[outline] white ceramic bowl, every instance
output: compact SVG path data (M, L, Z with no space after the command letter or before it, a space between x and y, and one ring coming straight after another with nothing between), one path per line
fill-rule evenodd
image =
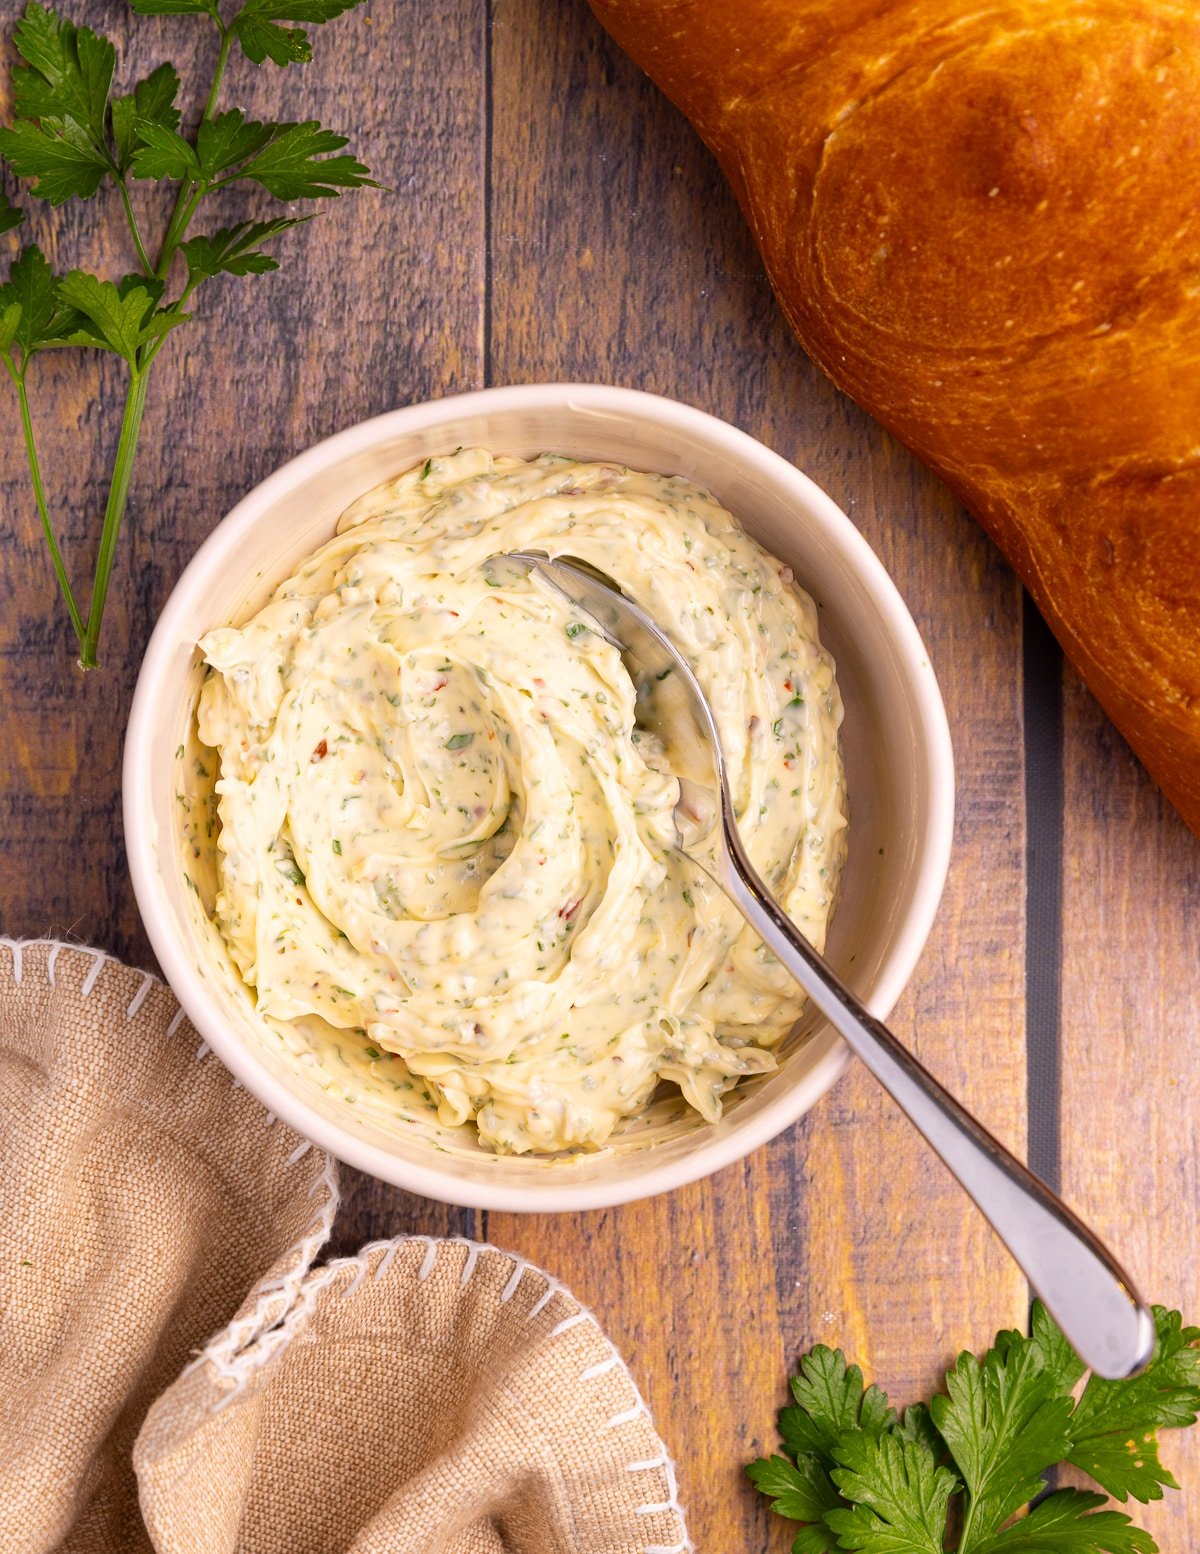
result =
M173 590L149 644L136 688L124 755L124 823L133 882L142 917L164 973L201 1036L246 1086L301 1133L353 1166L421 1194L462 1205L512 1211L579 1210L607 1206L679 1186L734 1162L794 1122L831 1086L849 1061L846 1047L815 1015L789 1039L779 1071L735 1090L716 1126L694 1116L664 1129L636 1132L611 1151L564 1160L495 1156L469 1141L446 1152L387 1118L330 1093L312 1066L287 1057L279 1032L258 1016L185 874L184 820L177 794L188 787L195 705L203 671L194 643L208 628L248 618L311 551L331 536L341 511L362 492L425 458L468 444L525 456L550 449L690 478L711 489L763 545L786 562L819 605L822 638L835 657L846 713L843 738L851 812L849 859L827 950L831 962L872 1011L886 1016L906 984L930 930L948 867L953 813L953 758L941 695L919 633L878 558L833 501L788 462L735 428L690 407L639 392L602 386L543 385L493 389L405 408L352 427L298 456L248 494L212 532Z

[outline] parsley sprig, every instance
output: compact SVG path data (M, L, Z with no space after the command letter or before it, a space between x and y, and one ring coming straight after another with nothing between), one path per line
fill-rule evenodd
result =
M945 1554L1157 1554L1154 1540L1096 1492L1062 1488L1045 1495L1024 1515L1017 1514L1045 1490L1045 1472L1063 1462L1075 1465L1118 1501L1160 1499L1165 1487L1179 1487L1158 1457L1157 1430L1192 1425L1200 1411L1200 1329L1184 1327L1179 1313L1154 1307L1157 1339L1152 1361L1141 1375L1118 1383L1091 1376L1076 1397L1085 1369L1040 1303L1035 1303L1030 1336L1004 1331L981 1360L964 1351L946 1377L946 1391L898 1416L879 1387L865 1386L859 1367L848 1366L844 1354L819 1345L805 1356L791 1385L795 1403L781 1411L779 1423L785 1454L755 1461L746 1471L778 1514L801 1523L792 1554Z
M311 60L308 26L323 24L358 5L361 0L247 0L230 15L217 0L129 0L133 11L145 15L195 15L214 25L220 38L211 86L192 134L181 131L180 77L172 64L162 63L123 95L112 91L117 51L107 39L30 0L12 35L21 63L11 70L12 125L0 129L0 158L36 197L56 207L71 198L92 199L107 185L115 187L137 268L114 282L75 268L57 276L37 244L22 248L0 290L0 362L15 388L35 501L62 595L80 647L80 665L94 668L103 613L146 402L149 371L171 333L191 317L188 309L198 288L220 274L254 276L279 267L264 246L310 216L292 215L237 224L189 237L192 222L206 196L237 183L255 184L279 201L322 200L362 186L377 187L363 164L343 150L348 139L313 122L256 122L236 109L217 110L230 53L236 48L253 63L286 66ZM74 593L50 515L35 440L28 390L30 365L43 351L80 346L117 355L128 367L127 392L86 614ZM179 185L154 257L135 213L130 184L139 181ZM19 228L24 214L0 191L0 234Z

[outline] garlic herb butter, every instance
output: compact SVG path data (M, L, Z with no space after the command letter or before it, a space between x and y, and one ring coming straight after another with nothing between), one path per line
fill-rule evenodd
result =
M822 946L844 853L845 797L838 734L842 711L831 660L819 644L814 604L713 498L685 481L547 454L528 462L475 449L430 459L354 502L327 543L243 627L214 629L200 643L210 670L199 704L199 737L220 754L217 924L263 1015L354 1033L371 1057L424 1085L443 1125L469 1125L495 1150L552 1152L600 1145L666 1081L709 1121L720 1116L722 1096L745 1075L765 1072L802 1006L796 987L703 870L674 849L677 786L660 745L635 726L636 690L617 652L554 589L497 556L520 548L580 556L610 573L662 623L686 654L714 706L739 810L739 827L756 867L809 939Z

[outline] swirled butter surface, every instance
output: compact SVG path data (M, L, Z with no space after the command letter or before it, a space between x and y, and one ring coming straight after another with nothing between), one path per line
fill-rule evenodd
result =
M263 1015L357 1034L371 1063L423 1086L442 1124L474 1124L481 1142L504 1151L557 1151L602 1143L666 1081L710 1121L740 1077L765 1071L802 1006L795 985L698 865L676 850L673 811L680 790L661 746L635 726L636 688L619 655L559 593L497 555L524 547L582 557L610 573L670 631L713 703L737 801L740 831L757 868L807 937L822 945L844 852L844 784L837 737L843 709L811 601L712 497L685 481L546 454L530 462L465 449L427 462L362 497L343 515L337 532L244 627L213 630L200 643L211 670L200 697L199 736L220 753L217 924Z

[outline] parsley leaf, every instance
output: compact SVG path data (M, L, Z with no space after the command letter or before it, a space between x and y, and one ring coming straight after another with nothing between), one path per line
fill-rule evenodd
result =
M1178 1428L1193 1425L1200 1410L1200 1353L1193 1347L1200 1338L1200 1328L1184 1327L1179 1313L1154 1307L1157 1342L1151 1362L1143 1374L1118 1383L1091 1376L1072 1417L1071 1446L1066 1458L1123 1503L1130 1496L1143 1503L1162 1498L1162 1486L1178 1488L1175 1478L1160 1463L1155 1432L1160 1428Z
M755 1462L746 1471L761 1493L772 1497L772 1509L778 1514L801 1522L821 1524L826 1512L842 1504L828 1473L811 1454L802 1454L794 1463L778 1455ZM833 1542L824 1526L819 1526L820 1548L831 1547Z
M368 169L352 155L329 155L346 145L348 138L322 128L316 120L301 123L273 125L271 139L231 177L251 179L259 183L278 199L289 201L305 198L322 198L336 196L341 188L381 187L368 176Z
M135 178L152 180L169 179L180 180L201 178L201 169L199 159L191 144L172 128L152 120L136 118L133 127L136 144L131 157L130 170Z
M779 1415L780 1432L789 1450L827 1456L842 1435L859 1427L876 1437L893 1424L895 1417L885 1394L873 1385L864 1391L862 1371L856 1366L847 1366L844 1354L819 1344L801 1359L800 1372L790 1383L797 1406L784 1408Z
M1064 1393L1072 1393L1086 1369L1040 1300L1036 1300L1033 1305L1031 1326L1033 1343L1045 1368L1052 1374L1060 1391Z
M235 165L269 143L277 127L273 124L247 120L241 111L232 109L219 114L199 127L195 149L205 176L211 178L220 172Z
M53 205L59 205L72 196L86 199L94 195L111 167L106 153L100 150L86 131L72 119L46 119L39 125L22 118L11 128L0 129L0 153L20 178L35 180L31 193Z
M56 206L72 196L91 197L113 166L106 139L107 104L116 58L112 43L85 27L79 28L32 0L12 33L17 52L26 63L12 70L13 127L0 130L0 151L19 177L34 180L33 194Z
M5 303L0 298L0 353L7 353L14 341L21 316L21 310L20 305L14 302Z
M932 1454L922 1446L887 1433L876 1439L861 1430L847 1435L833 1453L840 1465L830 1476L850 1506L826 1512L825 1523L838 1537L840 1548L879 1554L943 1554L949 1502L957 1484L953 1473L938 1465Z
M190 284L194 285L219 273L238 275L267 272L278 268L277 260L262 251L260 245L287 230L303 223L313 217L279 218L266 222L242 222L207 236L197 236L186 241L180 246L187 263Z
M1063 1460L1068 1444L1067 1424L1071 1411L1071 1399L1057 1392L1053 1376L1044 1369L1032 1342L1026 1340L1003 1353L993 1348L981 1362L965 1351L946 1378L948 1396L934 1396L930 1406L931 1417L958 1467L970 1498L960 1545L962 1551L973 1550L1042 1489L1045 1469Z
M116 60L114 45L85 27L79 28L32 0L14 30L13 41L26 66L12 70L12 104L15 117L37 121L72 121L88 134L97 147L104 147L106 107Z
M60 284L40 249L35 245L25 248L10 267L9 279L0 289L0 310L5 320L3 349L8 350L13 343L18 344L25 359L47 346L63 343L78 325L80 316L60 296Z
M1191 1425L1200 1413L1200 1328L1185 1327L1178 1313L1154 1307L1158 1344L1143 1374L1117 1383L1091 1377L1077 1403L1073 1395L1085 1369L1041 1304L1034 1303L1030 1335L1002 1331L982 1360L963 1352L946 1377L946 1392L897 1416L878 1387L868 1387L841 1352L818 1346L805 1356L791 1386L796 1403L779 1414L785 1454L758 1461L746 1470L777 1513L801 1524L793 1554L943 1554L948 1547L958 1554L1156 1554L1156 1542L1096 1492L1066 1489L1048 1494L1020 1514L1044 1489L1044 1471L1062 1462L1072 1462L1121 1500L1160 1498L1164 1486L1178 1487L1158 1459L1157 1429Z
M903 1417L893 1428L893 1432L901 1439L923 1446L939 1459L946 1457L945 1443L933 1423L929 1409L926 1405L918 1403L909 1406L904 1412Z
M160 309L156 305L162 293L162 282L149 282L137 276L127 276L117 285L80 270L71 270L59 284L59 297L83 315L78 328L71 338L72 342L112 350L134 366L139 347L159 338L186 320L188 316L173 309Z
M1115 1511L1095 1511L1105 1503L1104 1496L1090 1492L1063 1490L1049 1495L1022 1518L991 1539L984 1547L982 1554L1093 1554L1156 1554L1156 1544L1148 1534L1132 1525L1128 1517Z
M0 234L17 228L24 222L24 214L20 209L12 205L5 193L0 189Z
M181 115L174 102L181 82L173 64L163 63L136 85L132 93L114 98L111 105L112 136L119 172L127 170L141 138L138 129L139 122L148 122L168 131L177 130Z
M307 62L313 57L307 32L300 28L287 28L278 24L283 21L323 24L359 4L362 0L246 0L246 4L231 24L246 56L259 65L267 57L280 66Z
M131 8L138 14L150 16L156 15L207 14L219 21L219 0L129 0Z

